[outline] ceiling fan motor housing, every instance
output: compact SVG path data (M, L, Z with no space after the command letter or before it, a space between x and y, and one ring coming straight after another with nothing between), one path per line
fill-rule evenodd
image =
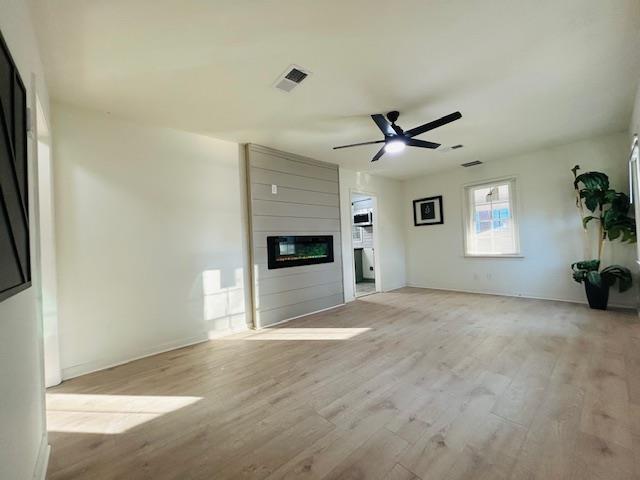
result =
M387 113L387 118L392 124L396 122L398 120L399 116L399 112L397 111L391 111Z

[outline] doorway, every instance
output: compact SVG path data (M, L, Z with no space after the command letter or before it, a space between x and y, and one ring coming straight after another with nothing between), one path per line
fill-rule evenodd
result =
M380 290L377 285L379 276L377 271L376 244L377 206L377 200L375 196L367 193L351 192L351 226L353 261L354 294L356 298L375 293Z

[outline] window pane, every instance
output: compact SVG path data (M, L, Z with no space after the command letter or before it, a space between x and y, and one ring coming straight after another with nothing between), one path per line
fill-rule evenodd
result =
M516 226L513 218L512 193L513 181L468 188L469 213L471 217L467 219L467 254L487 254L494 255L518 253Z
M474 191L474 196L475 204L486 203L487 199L487 197L490 193L491 188L479 188L475 190Z

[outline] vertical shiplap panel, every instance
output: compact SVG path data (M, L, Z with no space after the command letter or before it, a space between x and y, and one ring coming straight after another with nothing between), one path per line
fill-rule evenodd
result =
M341 265L341 256L338 166L255 145L249 144L247 148L247 161L252 247L255 319L258 327L263 327L318 310L341 304L344 300ZM264 258L267 235L292 235L297 234L334 235L334 264L323 264L277 270L277 275L266 269ZM272 193L272 185L277 185L277 193Z

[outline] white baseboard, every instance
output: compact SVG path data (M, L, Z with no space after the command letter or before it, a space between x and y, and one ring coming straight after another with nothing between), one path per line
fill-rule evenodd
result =
M264 329L273 327L284 324L297 319L302 318L319 313L320 313L344 306L347 303L345 302L339 304L322 309L307 313L290 318L262 327ZM260 328L255 330L261 330Z
M408 287L436 290L441 291L447 291L463 293L468 293L486 295L500 296L531 299L564 302L584 305L588 304L587 299L579 300L563 298L545 297L526 294L518 294L496 291L472 290L465 289L445 288L421 285L409 282ZM634 309L637 307L625 304L610 303L609 306L616 308L630 309Z
M216 332L211 333L207 336L209 340L214 340L216 339L225 337L250 330L249 326L247 325L246 325L241 328L232 329Z
M51 448L48 443L48 439L46 433L42 438L35 467L33 476L33 480L45 480L49 459Z
M203 334L193 337L170 342L152 347L143 349L125 358L120 358L102 359L68 367L62 369L62 377L64 381L72 378L121 365L140 359L177 349L208 341L209 337L203 332Z

